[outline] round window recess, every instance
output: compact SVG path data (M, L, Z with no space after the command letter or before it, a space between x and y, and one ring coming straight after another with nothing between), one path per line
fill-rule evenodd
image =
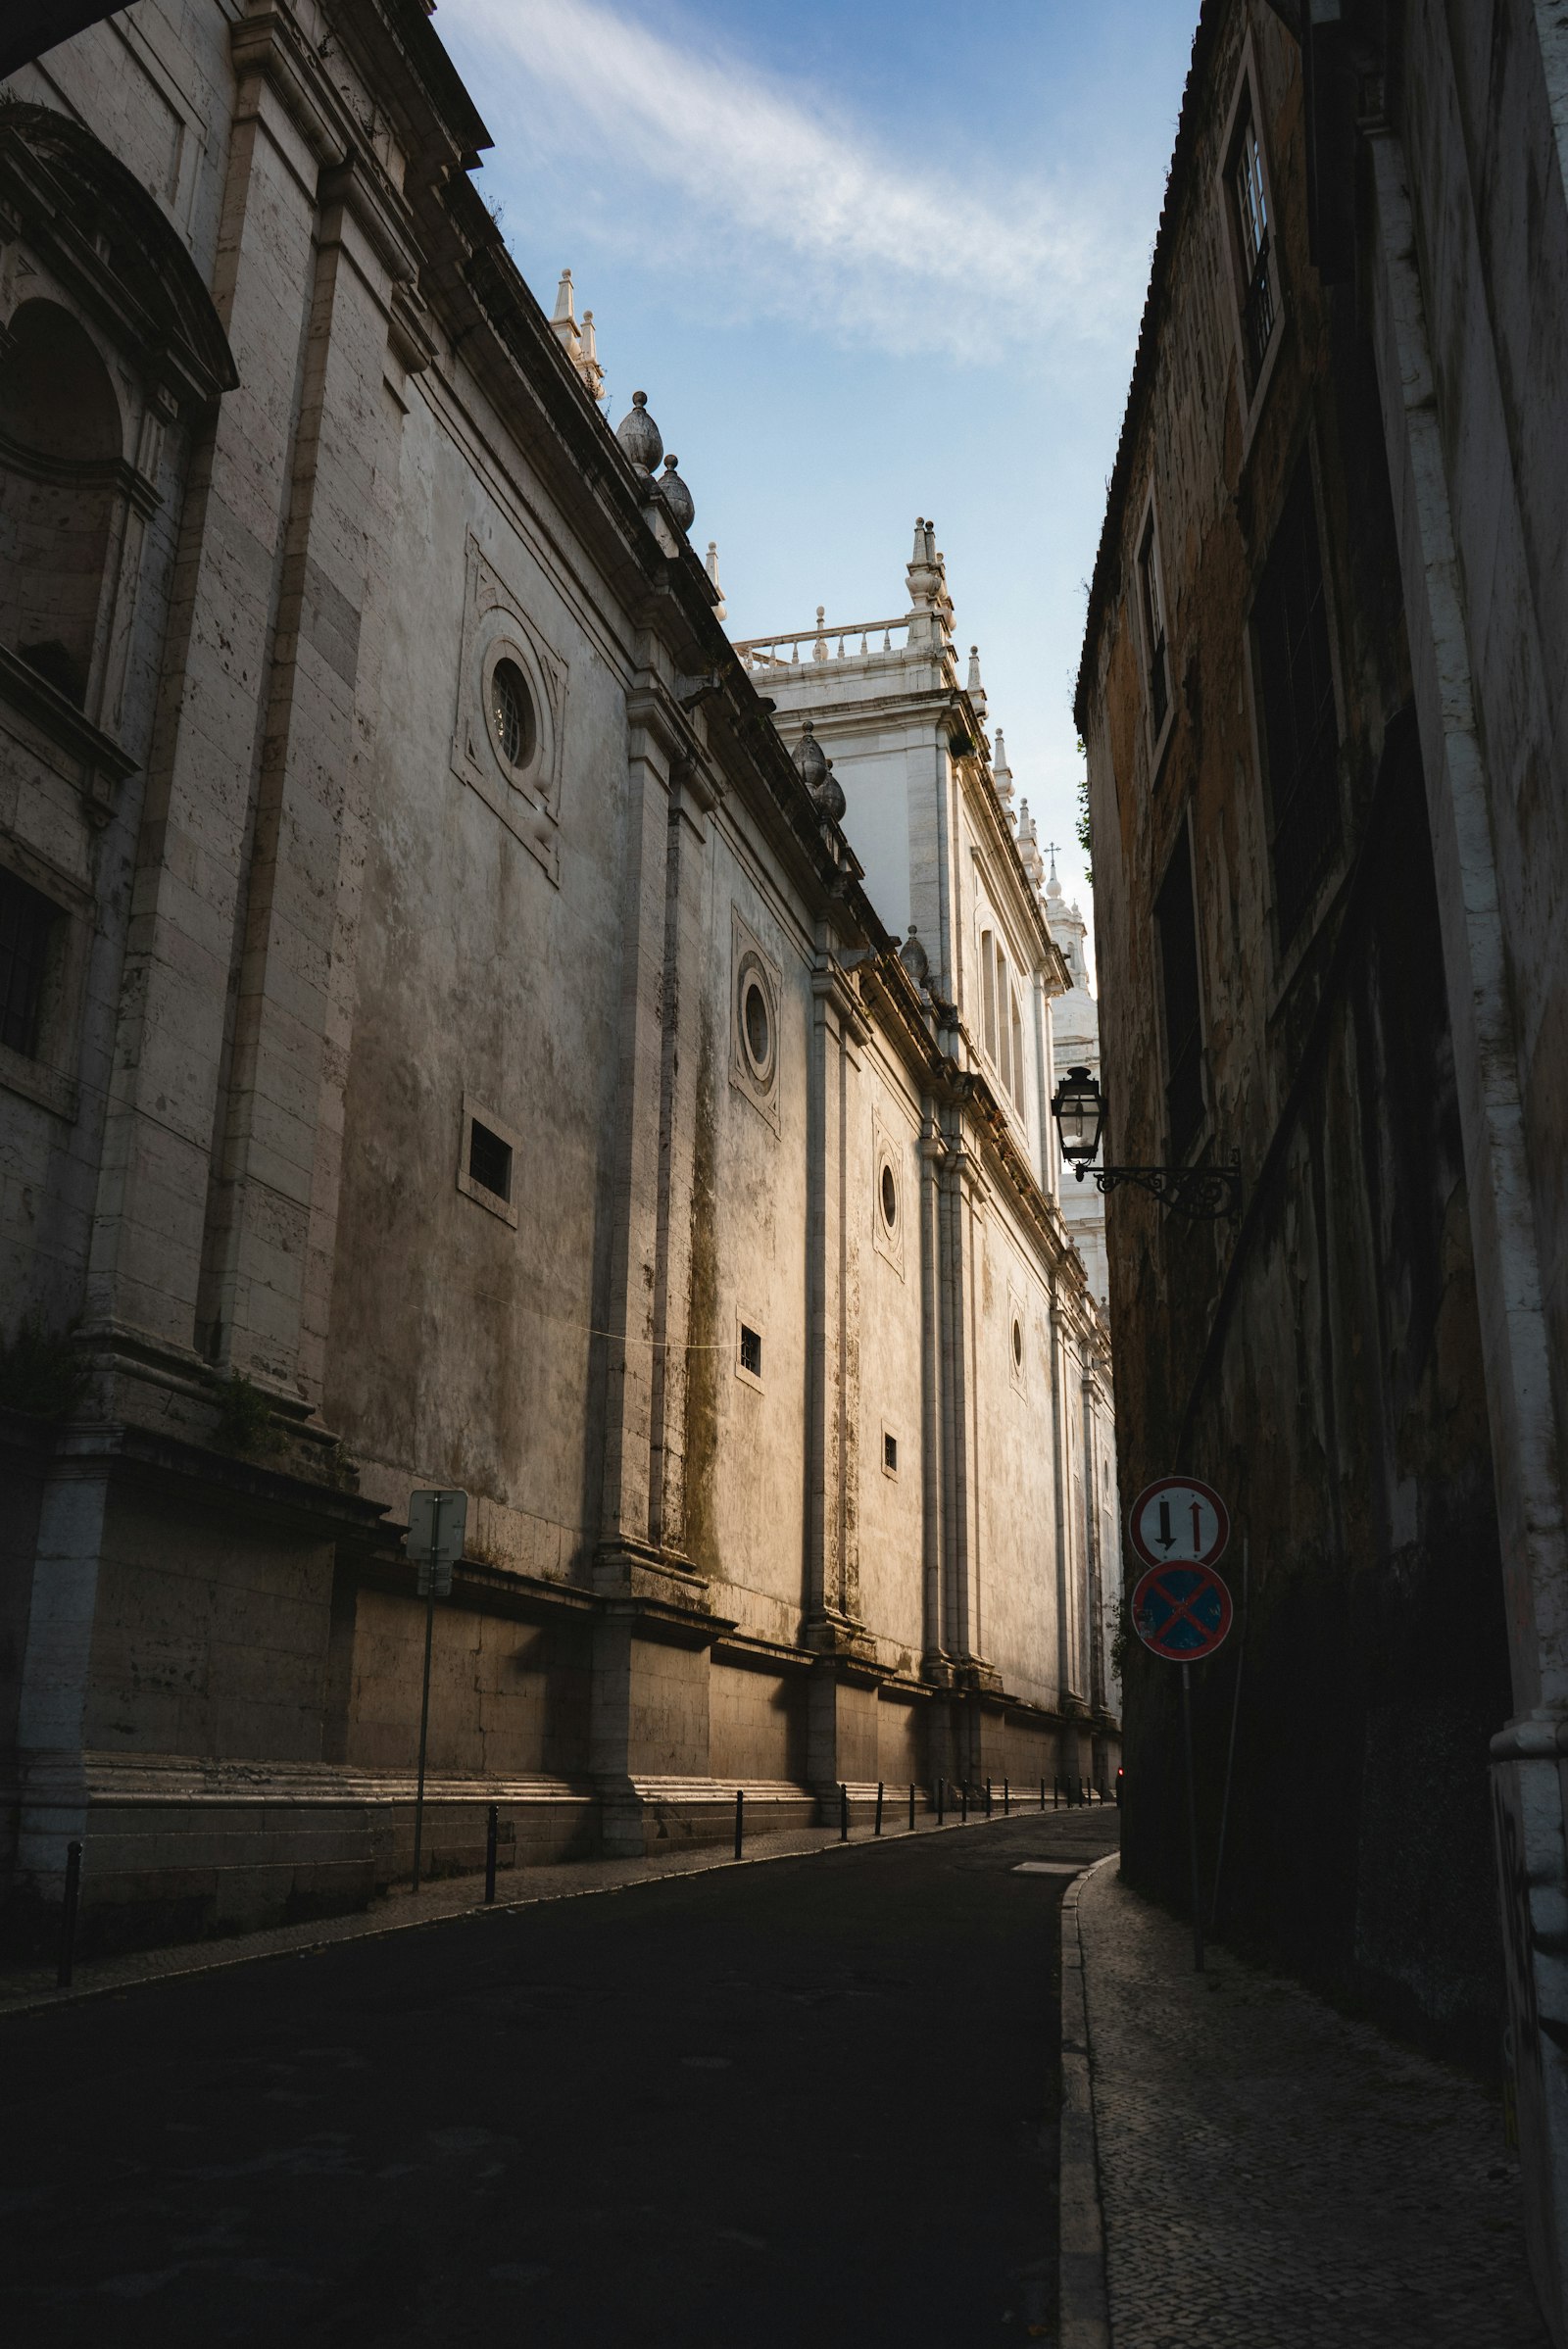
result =
M493 742L504 765L516 773L525 769L532 759L537 737L532 702L521 670L514 661L505 657L496 662L489 687L489 719Z
M885 1163L881 1171L880 1190L882 1215L886 1227L890 1233L896 1228L898 1203L896 1183L892 1167Z
M742 1016L747 1051L759 1079L766 1075L769 1063L771 1045L770 1017L766 997L759 980L753 977L746 984L743 999Z
M1015 1366L1021 1369L1023 1358L1023 1335L1020 1321L1014 1319L1012 1325L1012 1349Z

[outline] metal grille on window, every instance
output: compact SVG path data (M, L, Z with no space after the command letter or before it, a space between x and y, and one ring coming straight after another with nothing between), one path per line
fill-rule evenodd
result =
M1271 854L1280 945L1291 940L1341 842L1337 726L1323 576L1309 466L1303 459L1278 526L1254 611L1272 823Z
M60 908L8 871L0 870L0 1043L28 1057L37 1056L39 1023L51 933Z
M1167 1068L1166 1101L1170 1154L1179 1161L1201 1126L1204 1111L1201 1067L1202 1046L1195 905L1188 834L1182 827L1156 904L1164 1007Z
M1273 334L1276 316L1271 278L1269 226L1260 149L1253 124L1249 118L1240 134L1232 175L1244 268L1243 315L1250 380L1255 384Z
M497 662L491 681L491 722L496 744L506 764L515 768L523 767L532 752L533 730L526 686L515 662L504 659Z

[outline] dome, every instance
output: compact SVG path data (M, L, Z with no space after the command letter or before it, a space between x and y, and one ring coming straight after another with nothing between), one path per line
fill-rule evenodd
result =
M644 472L652 472L663 455L663 444L658 425L647 411L645 391L633 393L633 407L617 427L616 438L634 465Z

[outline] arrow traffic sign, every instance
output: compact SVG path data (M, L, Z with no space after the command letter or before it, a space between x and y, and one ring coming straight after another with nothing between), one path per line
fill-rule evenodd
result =
M1164 1660L1188 1664L1211 1654L1222 1642L1231 1628L1233 1608L1228 1587L1212 1568L1199 1563L1152 1566L1140 1579L1130 1599L1133 1626L1144 1644Z
M1197 1479L1166 1477L1150 1484L1137 1497L1129 1512L1129 1533L1134 1550L1146 1565L1190 1564L1212 1565L1225 1552L1231 1526L1227 1506L1213 1488Z

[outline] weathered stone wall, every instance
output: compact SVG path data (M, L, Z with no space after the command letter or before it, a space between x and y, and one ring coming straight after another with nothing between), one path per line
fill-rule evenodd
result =
M1050 1774L1083 1677L1084 1554L1040 1543L1093 1313L1040 1176L1038 1074L1026 1121L997 1104L896 954L842 829L822 820L718 629L708 576L603 423L463 169L485 134L415 0L249 8L145 6L62 47L24 84L48 114L0 116L0 165L23 230L5 252L1 326L51 251L37 174L60 144L83 219L118 196L132 228L83 317L116 380L115 299L148 304L178 380L139 383L123 423L138 479L79 713L0 644L7 746L0 845L74 923L74 994L38 1052L0 1068L0 1203L17 1299L42 1308L50 1343L91 1380L78 1407L21 1417L18 1480L37 1496L37 1528L4 1558L12 1928L35 1933L79 1835L99 1938L212 1930L361 1900L407 1863L425 1615L401 1540L413 1488L461 1485L470 1497L466 1553L434 1619L429 1736L432 1865L472 1864L484 1801L500 1802L516 1851L640 1850L665 1835L727 1834L737 1784L782 1820L893 1780L991 1769L999 1738ZM522 676L530 720L508 752L491 713L499 660ZM482 1180L474 1125L510 1157L506 1179ZM765 996L766 1049L745 1022L748 972Z

